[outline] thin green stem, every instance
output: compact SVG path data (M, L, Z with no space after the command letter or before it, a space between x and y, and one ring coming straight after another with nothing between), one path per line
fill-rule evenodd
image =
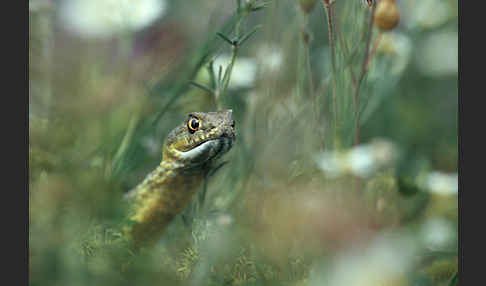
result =
M315 93L312 72L310 58L310 37L307 31L308 25L308 14L304 13L303 17L302 40L303 45L304 49L305 72L307 77L309 94L312 98L313 112L315 124L316 127L320 126L319 121L319 117L317 105L317 93ZM321 128L317 128L320 138L320 151L324 151L325 145L323 138L323 133Z
M231 75L233 68L234 64L236 60L237 55L238 47L237 45L233 45L232 50L232 54L231 61L227 68L229 70L224 73L226 74L227 72L227 79L225 80L223 89L222 93L223 95L226 91L228 87L230 79L231 79Z
M120 161L127 150L132 140L141 115L141 109L142 107L140 105L130 119L129 124L121 143L116 153L113 158L112 162L116 165L120 164ZM111 166L110 171L114 168Z
M376 3L373 1L368 24L368 30L365 49L364 57L362 65L360 74L357 81L357 86L355 90L354 100L355 114L355 129L354 144L355 146L359 145L360 141L360 123L359 100L359 91L360 85L364 76L366 72L369 59L369 53L371 40L372 36L374 15L376 8ZM359 177L356 177L356 192L360 192L361 185L361 181Z
M215 99L217 104L217 108L220 109L222 108L221 98L226 92L228 88L234 64L235 64L239 46L239 42L241 34L241 29L242 23L249 13L246 9L242 9L238 8L238 13L243 13L236 24L235 31L236 40L232 44L232 52L231 61L226 70L224 74L223 81L223 88L221 91L218 89L215 94Z
M347 60L350 54L348 47L345 42L339 27L339 22L337 16L335 12L335 8L331 11L333 12L334 24L335 29L337 37L342 48L343 48L344 56ZM356 76L355 75L351 65L348 66L354 89L356 90L357 86Z
M371 40L372 36L374 15L376 8L376 4L373 2L371 11L368 24L368 32L366 41L364 57L359 76L357 82L357 87L355 90L354 101L356 117L355 124L355 140L354 144L357 145L359 144L360 125L359 102L359 88L362 80L366 72L369 60L369 53Z
M334 32L333 25L333 14L332 10L334 1L326 0L322 0L325 10L327 18L328 29L328 33L330 46L332 69L333 88L332 91L333 104L334 122L334 139L337 140L338 130L339 126L338 122L339 120L337 104L337 95L336 97L337 81L336 77L337 75L336 67L335 50Z

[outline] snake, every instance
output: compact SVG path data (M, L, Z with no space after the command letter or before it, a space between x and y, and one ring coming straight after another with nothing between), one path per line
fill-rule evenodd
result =
M124 233L132 245L136 248L152 245L158 240L171 221L187 207L210 171L216 169L221 157L231 149L235 140L235 120L231 109L211 112L190 112L188 117L168 134L162 148L162 159L160 164L143 179L144 180L124 196L129 203L128 223L122 228Z

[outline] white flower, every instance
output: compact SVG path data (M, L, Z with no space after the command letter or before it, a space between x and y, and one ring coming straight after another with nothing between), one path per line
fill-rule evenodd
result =
M368 177L378 170L392 164L397 159L397 151L395 147L391 142L381 139L376 139L368 144L362 144L347 151L341 152L331 151L333 152L324 152L319 155L317 159L317 163L320 169L323 170L327 177L334 178L344 174L349 173L362 177Z
M254 59L241 57L237 57L234 64L231 75L230 80L228 87L236 89L239 88L248 88L253 87L254 82L256 77L256 73L257 67ZM221 55L215 59L213 65L216 79L219 72L219 67L222 66L222 78L226 70L226 69L231 62L231 55Z
M407 5L406 10L410 10L410 21L407 22L410 27L416 27L428 29L435 28L445 23L450 18L454 16L453 13L448 4L447 1L439 0L416 0L414 1L401 1L403 5Z
M434 171L418 178L418 185L425 189L426 189L432 192L444 195L456 195L458 191L458 177L457 173L448 174L442 172Z
M343 252L329 265L315 265L311 271L308 285L353 286L359 286L392 285L398 280L406 274L413 264L413 259L417 249L412 240L407 237L402 237L397 235L396 237L381 237L377 239L368 247L362 247L358 246Z
M439 250L447 248L454 244L457 231L450 222L443 219L436 219L428 219L422 227L420 234L425 245L430 249Z
M165 14L167 4L165 0L66 0L61 3L60 10L60 19L64 25L75 33L85 37L108 37L124 31L134 31L145 27L149 25L157 19Z
M402 73L408 65L410 61L411 51L412 53L412 47L410 39L406 35L402 33L393 32L389 32L383 34L381 39L377 48L377 52L392 56L391 57L391 64L392 62L391 73L393 75L398 75ZM381 77L381 75L375 74L377 77Z
M342 155L336 152L323 152L318 156L317 161L318 167L323 171L324 171L327 177L334 178L339 176L343 174L345 170L344 169Z
M348 152L347 157L348 162L351 172L361 177L366 177L370 175L374 170L376 166L373 157L371 146L367 145L361 145L355 147Z
M265 71L274 72L279 70L283 62L283 57L281 49L278 45L263 45L259 50L257 54L258 60L264 70Z
M458 36L456 32L450 31L447 31L434 34L425 39L420 46L419 52L417 54L416 63L423 73L429 75L434 76L455 75L458 71Z

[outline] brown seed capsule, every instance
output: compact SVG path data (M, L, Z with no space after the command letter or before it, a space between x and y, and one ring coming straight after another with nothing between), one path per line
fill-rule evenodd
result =
M374 24L379 28L383 30L390 30L397 26L400 20L400 16L397 5L395 0L382 0L377 3L374 19Z
M310 13L315 6L316 2L316 0L299 0L300 8L301 6L302 11L306 14Z

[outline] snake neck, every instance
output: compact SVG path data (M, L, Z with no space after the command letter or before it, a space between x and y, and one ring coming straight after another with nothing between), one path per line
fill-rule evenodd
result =
M131 197L133 201L130 218L131 224L125 228L125 232L132 240L136 246L147 245L154 241L165 229L175 216L179 214L189 203L204 179L205 174L203 169L195 170L187 170L172 166L163 162L152 171L136 189Z

